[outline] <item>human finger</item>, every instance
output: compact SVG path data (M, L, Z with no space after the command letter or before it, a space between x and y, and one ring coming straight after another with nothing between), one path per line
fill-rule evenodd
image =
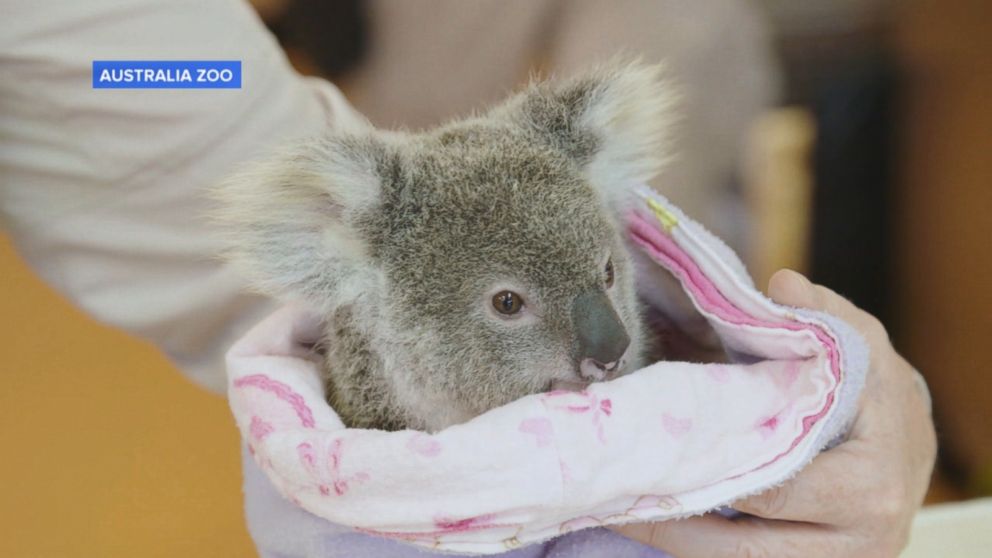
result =
M770 298L781 304L826 312L847 322L857 329L873 347L877 344L888 342L888 336L883 326L875 317L856 306L848 300L826 287L814 284L801 274L792 270L782 269L775 273L769 281L768 291Z

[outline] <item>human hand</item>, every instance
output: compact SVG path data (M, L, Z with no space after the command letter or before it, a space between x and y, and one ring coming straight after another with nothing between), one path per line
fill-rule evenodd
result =
M680 520L626 525L615 529L629 537L682 558L709 557L884 557L897 556L907 543L911 522L926 493L936 454L936 439L930 411L929 395L918 373L892 348L885 329L877 319L825 287L814 285L797 272L782 269L769 280L769 297L782 304L823 311L845 320L863 335L871 348L871 362L858 413L846 441L820 455L788 483L732 504L750 516L728 519L714 514Z

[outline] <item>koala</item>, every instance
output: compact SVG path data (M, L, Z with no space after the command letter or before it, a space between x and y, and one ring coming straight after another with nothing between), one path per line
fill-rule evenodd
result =
M294 145L230 178L215 190L231 245L226 257L242 270L257 290L285 299L302 301L327 319L322 349L327 400L348 427L437 431L524 396L552 389L582 389L591 382L609 380L641 367L646 340L634 284L634 269L616 217L620 191L652 177L659 170L669 96L658 67L632 62L607 65L562 82L536 82L486 112L424 132L380 131L369 126L326 134Z

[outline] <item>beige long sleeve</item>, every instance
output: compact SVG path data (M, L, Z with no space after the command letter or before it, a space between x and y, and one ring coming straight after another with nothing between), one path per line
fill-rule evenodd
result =
M0 219L22 255L42 278L97 319L151 340L196 382L214 390L224 389L222 355L231 341L272 306L268 301L243 294L243 283L215 258L220 245L207 220L204 190L243 161L259 155L280 141L312 134L355 117L339 92L327 82L299 77L248 4L237 0L109 0L38 2L19 0L5 3L0 32ZM243 88L227 90L120 90L91 88L91 62L102 59L158 60L227 59L243 61Z

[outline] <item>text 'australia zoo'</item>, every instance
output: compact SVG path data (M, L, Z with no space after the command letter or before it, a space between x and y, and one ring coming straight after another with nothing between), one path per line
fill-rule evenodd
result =
M97 80L101 83L202 83L231 82L234 78L234 73L229 69L225 68L219 69L209 68L179 69L166 68L168 69L130 68L119 69L103 68Z

